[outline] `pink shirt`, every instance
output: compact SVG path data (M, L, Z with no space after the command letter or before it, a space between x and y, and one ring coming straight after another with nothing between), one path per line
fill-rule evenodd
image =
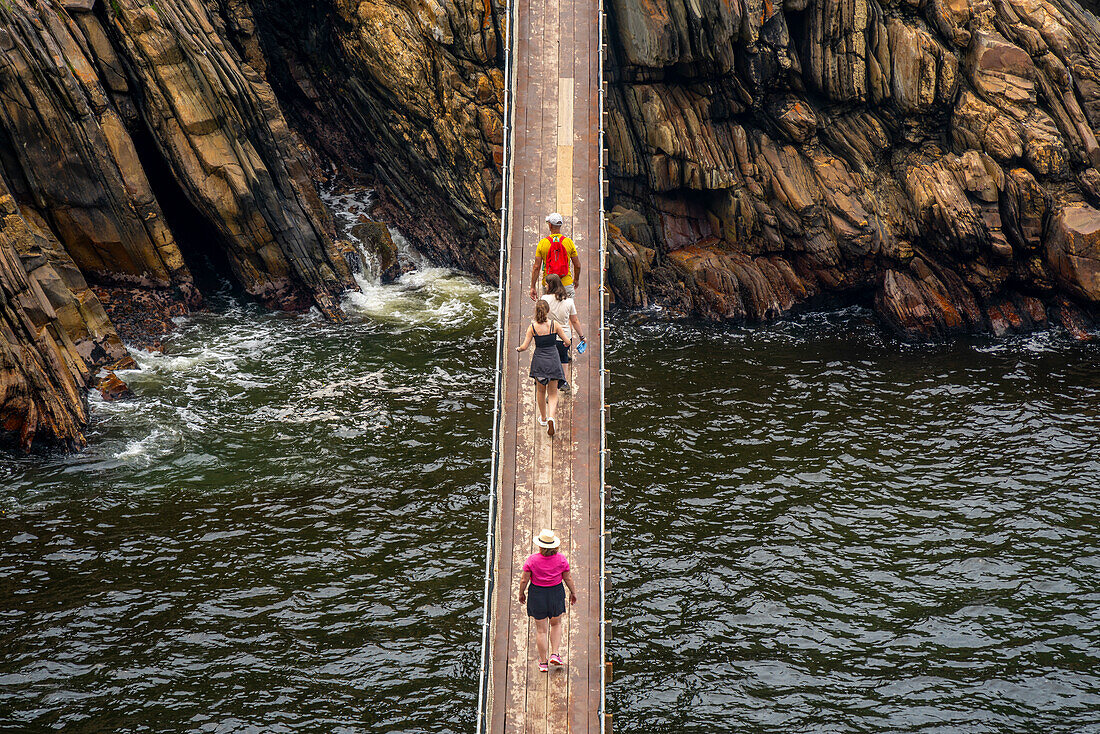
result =
M537 552L529 556L523 566L523 571L531 573L531 583L536 586L545 587L555 586L561 583L563 573L570 570L569 562L560 551L555 554L547 556Z

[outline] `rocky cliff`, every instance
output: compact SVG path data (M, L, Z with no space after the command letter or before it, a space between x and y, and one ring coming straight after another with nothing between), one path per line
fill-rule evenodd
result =
M26 448L37 436L78 446L84 417L83 390L98 369L125 354L103 306L122 324L159 330L170 317L202 302L188 263L215 253L244 291L274 307L300 309L314 304L334 320L342 315L336 296L354 282L309 172L311 155L290 130L270 84L229 41L221 14L197 0L150 3L131 0L44 2L11 0L0 4L0 177L6 203L4 233L5 375L0 383L0 426Z
M675 313L736 322L760 322L819 304L867 302L903 337L938 338L961 332L1026 330L1055 319L1080 333L1100 302L1100 25L1091 12L1068 0L613 0L609 5L609 140L612 212L609 278L618 303L631 307L659 303ZM24 447L39 436L78 445L85 412L81 394L95 371L124 354L113 321L125 338L152 338L167 319L203 302L194 274L208 262L269 307L299 309L314 305L334 320L342 317L337 294L352 286L349 245L339 242L316 186L335 169L378 188L379 213L431 257L493 279L501 192L502 94L501 1L321 0L4 0L0 5L0 183L3 193L0 430Z
M127 356L104 310L70 256L33 211L22 213L7 187L0 180L0 439L28 450L36 438L47 437L73 448L83 445L82 429L87 417L81 388L90 382L94 368Z
M227 13L242 20L236 28L238 43L254 57L267 59L267 74L292 118L305 138L330 161L359 170L377 185L382 204L379 214L396 223L419 250L436 261L456 266L490 280L496 279L503 133L503 61L498 18L501 2L462 0L428 3L411 0L358 1L336 0L302 3L295 0L251 0L250 15L242 2Z
M750 0L700 2L613 0L611 16L610 171L613 202L610 277L618 302L634 306L656 301L686 313L735 322L768 320L813 303L866 301L903 336L932 339L962 332L1024 330L1044 325L1051 314L1078 332L1085 312L1100 304L1100 146L1100 23L1073 0Z

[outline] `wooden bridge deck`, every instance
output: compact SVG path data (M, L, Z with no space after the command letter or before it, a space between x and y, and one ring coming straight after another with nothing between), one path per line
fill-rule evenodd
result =
M602 492L602 291L601 61L602 3L598 0L510 0L510 132L505 158L505 220L502 238L503 307L494 474L486 590L486 630L478 731L483 732L601 732L603 723L604 667L601 621L603 613ZM558 210L565 220L562 232L574 238L583 264L575 297L582 329L588 340L588 352L574 361L569 381L574 388L559 401L557 433L552 440L538 423L533 382L527 375L532 351L515 352L535 307L527 293L537 240L546 235L545 215ZM579 600L565 615L562 648L567 667L545 674L538 672L534 628L517 596L523 561L534 549L532 539L543 527L555 529L571 564Z

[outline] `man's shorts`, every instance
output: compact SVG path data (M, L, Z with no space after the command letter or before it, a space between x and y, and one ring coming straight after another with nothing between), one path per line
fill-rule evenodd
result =
M570 298L575 298L575 289L573 284L569 284L564 286L566 291L567 296Z
M561 363L566 364L570 363L572 360L570 354L570 348L572 344L568 347L565 346L560 337L558 337L555 343L558 351Z

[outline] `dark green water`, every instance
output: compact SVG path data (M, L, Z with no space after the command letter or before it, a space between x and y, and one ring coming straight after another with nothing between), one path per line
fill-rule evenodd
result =
M1100 384L1097 346L1072 344L1056 334L911 348L884 339L859 311L755 330L615 323L610 512L614 680L609 695L617 732L1100 732ZM228 300L217 313L190 318L170 339L168 356L137 354L143 370L127 376L140 399L96 406L88 451L76 456L0 457L0 732L470 732L474 725L491 410L494 294L461 278L429 269L349 300L350 324L274 315Z
M1100 347L1071 344L1055 334L914 348L887 341L857 312L749 331L654 326L620 332L613 359L621 372L613 393L614 492L608 509L616 538L611 556L616 682L610 694L618 732L1100 732Z
M231 303L223 313L192 318L168 340L170 356L137 355L143 371L124 375L140 399L96 406L89 449L77 457L0 458L0 600L0 731L133 732L247 732L468 731L474 728L491 421L494 293L443 271L422 271L393 286L369 288L350 302L351 322L335 327L316 317L286 317Z

